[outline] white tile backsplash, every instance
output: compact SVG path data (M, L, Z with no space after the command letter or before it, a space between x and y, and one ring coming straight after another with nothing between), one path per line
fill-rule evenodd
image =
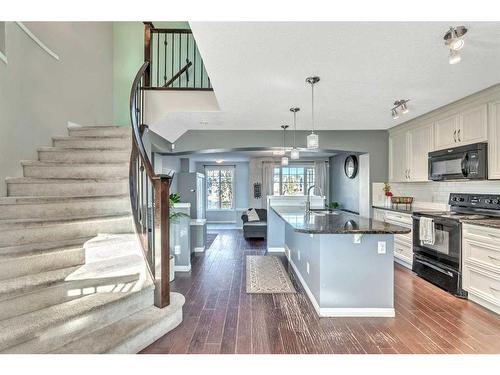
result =
M418 206L424 205L428 203L447 204L450 193L467 193L490 194L500 194L500 180L491 180L489 181L470 181L438 182L404 183L390 183L392 192L396 196L410 196L414 197L414 203ZM384 200L383 183L373 183L373 204L381 204Z

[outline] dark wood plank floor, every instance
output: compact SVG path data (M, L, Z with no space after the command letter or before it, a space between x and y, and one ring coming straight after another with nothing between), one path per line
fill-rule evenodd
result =
M408 269L395 265L395 318L318 318L305 293L290 270L291 278L299 293L295 294L245 294L245 256L263 254L265 250L265 241L246 241L239 230L222 230L208 251L193 256L191 273L177 273L172 288L185 296L184 319L180 326L145 349L142 353L500 353L500 317L469 301L456 298L414 275Z

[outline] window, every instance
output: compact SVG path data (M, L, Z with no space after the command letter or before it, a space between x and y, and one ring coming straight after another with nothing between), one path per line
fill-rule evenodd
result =
M205 166L205 172L206 178L207 210L230 210L234 208L233 202L234 198L233 189L234 191L234 167L229 167Z
M307 189L315 183L314 167L302 166L290 166L286 167L274 167L273 186L273 195L304 195L307 193Z

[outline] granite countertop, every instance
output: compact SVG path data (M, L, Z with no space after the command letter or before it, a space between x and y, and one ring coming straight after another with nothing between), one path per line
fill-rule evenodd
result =
M296 206L273 206L272 209L286 222L293 227L296 232L319 234L403 234L410 233L410 229L404 227L386 223L339 210L334 210L329 215L313 209L310 215L305 215L304 207Z
M461 219L460 221L463 223L471 224L481 226L489 227L493 228L500 229L500 218L487 218L483 219Z

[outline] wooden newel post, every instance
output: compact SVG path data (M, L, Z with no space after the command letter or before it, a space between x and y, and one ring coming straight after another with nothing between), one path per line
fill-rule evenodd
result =
M162 308L170 305L170 287L169 283L170 273L170 245L169 194L169 187L171 180L171 176L160 175L154 180L155 200L154 220L155 232L154 240L155 264L155 306Z
M148 62L151 63L151 31L154 27L154 25L150 22L144 22L144 62ZM150 76L151 78L151 64L149 64L144 73L144 86L149 87L151 82L149 81L151 81Z

